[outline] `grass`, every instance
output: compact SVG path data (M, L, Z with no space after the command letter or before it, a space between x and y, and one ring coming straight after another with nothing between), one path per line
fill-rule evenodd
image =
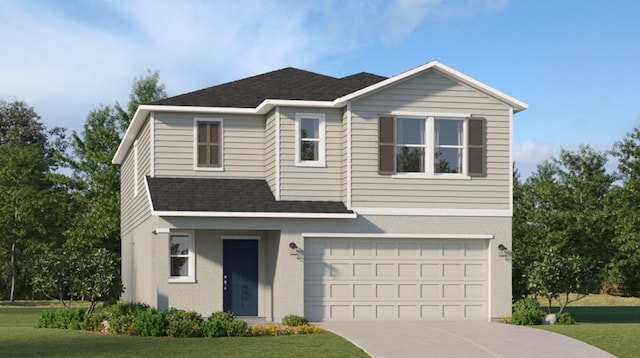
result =
M11 306L0 303L0 347L2 347L2 357L96 357L128 356L143 357L175 356L186 357L192 356L203 357L314 357L324 356L347 357L368 357L368 355L341 337L330 333L294 336L222 338L165 338L120 336L79 331L34 328L42 310L58 308L36 303L25 303Z
M640 336L640 298L634 297L621 297L605 295L589 295L565 308L578 323L574 325L564 326L535 326L538 328L568 336L590 344L621 358L628 357L637 357L640 350L640 341L636 338ZM559 307L552 307L552 312L557 312ZM547 304L541 301L541 305ZM543 305L542 309L547 310Z

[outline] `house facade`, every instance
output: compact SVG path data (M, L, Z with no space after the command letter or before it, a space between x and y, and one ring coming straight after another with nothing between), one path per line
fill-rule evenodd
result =
M121 166L123 300L144 302L160 309L171 307L197 311L204 315L223 310L242 316L255 316L277 321L287 314L305 315L310 321L341 320L494 319L511 314L512 128L514 114L527 108L526 104L435 61L389 78L363 73L338 79L290 67L139 106L112 162Z

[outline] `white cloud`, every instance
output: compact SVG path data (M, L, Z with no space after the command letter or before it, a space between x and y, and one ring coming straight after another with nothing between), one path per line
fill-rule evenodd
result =
M535 171L537 165L545 160L550 159L553 154L554 156L559 149L553 144L529 139L514 145L514 159L516 166L520 172L522 178L525 178Z

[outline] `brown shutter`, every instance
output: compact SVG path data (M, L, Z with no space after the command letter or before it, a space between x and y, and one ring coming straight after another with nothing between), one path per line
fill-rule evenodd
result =
M467 118L468 122L468 144L467 142L468 150L468 175L477 177L485 176L485 118L477 117Z
M215 167L220 167L220 124L213 122L211 123L203 122L197 124L198 131L197 135L198 139L197 147L198 147L197 153L198 157L197 160L198 166Z
M394 117L379 117L379 174L386 175L394 174L395 170L394 150L395 146L395 134Z

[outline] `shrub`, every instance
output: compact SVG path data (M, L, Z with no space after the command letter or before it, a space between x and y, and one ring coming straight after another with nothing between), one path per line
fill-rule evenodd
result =
M289 335L308 334L323 333L327 331L317 326L305 324L306 325L292 326L287 326L275 323L277 324L256 325L251 328L249 334L252 336L274 336Z
M517 325L536 325L540 323L543 317L543 312L538 309L534 310L524 310L514 311L511 318L511 323Z
M211 320L211 317L209 320L204 322L201 324L202 332L203 336L208 337L224 337L228 336L228 328L230 322L225 320Z
M219 320L220 321L225 321L230 322L236 320L236 318L233 314L226 312L215 312L209 317L209 321Z
M74 309L61 309L54 311L46 311L42 313L38 320L37 327L42 328L55 328L64 329L79 330L84 319L85 311L81 308Z
M149 305L142 303L135 303L120 301L113 305L107 306L102 311L109 323L109 331L115 334L122 335L138 335L135 319L138 316L139 312L143 312L150 309Z
M202 336L202 330L201 326L203 322L202 318L198 313L190 311L185 311L174 309L170 309L167 314L168 324L167 331L167 335L174 337L197 337Z
M291 314L284 316L283 319L282 324L286 326L299 326L306 325L308 324L308 320L306 318L299 316Z
M569 312L563 312L557 315L557 322L555 322L559 325L570 325L575 324L575 321Z
M145 310L138 310L133 318L134 328L133 334L141 336L163 336L167 335L168 322L166 316L167 315L166 311L158 311L152 308Z
M101 332L106 330L106 328L103 324L104 321L109 319L105 313L94 313L92 314L86 314L80 328L84 330L91 331L96 331Z
M246 336L248 333L248 325L245 321L239 320L234 320L230 322L229 322L228 326L227 335L230 337L239 337Z
M540 323L544 315L544 313L539 309L539 305L538 301L532 298L525 298L515 302L513 306L514 310L511 319L511 324L520 325L535 325Z

